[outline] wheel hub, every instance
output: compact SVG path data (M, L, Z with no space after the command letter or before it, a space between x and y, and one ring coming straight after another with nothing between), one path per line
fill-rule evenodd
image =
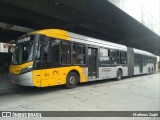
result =
M69 79L70 84L74 84L76 80L77 79L73 76L72 75Z

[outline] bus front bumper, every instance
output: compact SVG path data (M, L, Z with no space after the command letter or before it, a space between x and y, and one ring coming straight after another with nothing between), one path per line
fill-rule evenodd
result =
M17 84L24 86L34 86L32 78L32 72L30 72L23 74L19 75L9 74L10 79L12 83Z

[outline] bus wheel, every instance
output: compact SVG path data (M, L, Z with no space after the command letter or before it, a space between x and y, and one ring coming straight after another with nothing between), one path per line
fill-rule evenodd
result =
M117 80L121 80L122 78L122 71L119 69L117 72L117 77L116 78Z
M76 87L78 83L79 77L75 72L70 72L67 77L66 82L66 87L70 89L73 88L75 88Z
M151 72L149 67L148 70L148 74L152 73Z

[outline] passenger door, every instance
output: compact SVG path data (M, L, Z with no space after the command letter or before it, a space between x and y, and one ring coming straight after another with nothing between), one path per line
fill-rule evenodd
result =
M88 78L91 79L96 79L98 76L98 63L97 65L98 61L97 63L98 49L97 48L93 48L89 47L88 50Z

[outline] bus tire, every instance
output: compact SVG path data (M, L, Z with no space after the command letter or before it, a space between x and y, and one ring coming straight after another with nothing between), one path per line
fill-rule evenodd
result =
M123 75L122 74L122 70L120 69L118 69L116 78L117 80L121 80Z
M150 68L148 68L148 75L151 73Z
M70 72L67 76L66 81L66 86L68 89L75 88L77 85L79 80L79 76L74 72Z

